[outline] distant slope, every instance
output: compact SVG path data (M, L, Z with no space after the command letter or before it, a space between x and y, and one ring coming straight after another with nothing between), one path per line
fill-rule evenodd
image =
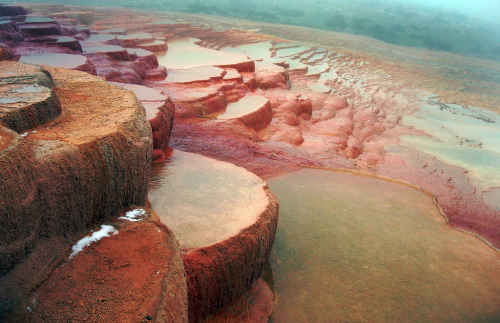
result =
M109 0L104 3L99 0L57 0L53 1L28 0L24 2L42 2L72 5L111 6L196 13L241 18L250 20L303 26L329 30L346 32L371 37L392 44L433 49L500 61L500 25L474 19L456 12L440 11L412 4L403 4L389 1L373 0L313 0L291 1L277 0L273 1L255 0L240 1L222 0L188 0L184 1L168 0L137 0L133 2L122 0Z

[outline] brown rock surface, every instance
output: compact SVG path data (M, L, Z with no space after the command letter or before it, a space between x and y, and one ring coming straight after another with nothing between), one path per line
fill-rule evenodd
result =
M158 221L158 217L150 209L143 220L132 222L121 217L112 223L116 231L87 247L57 268L29 297L30 312L29 317L33 321L54 322L88 321L97 322L141 322L149 320L159 322L187 322L187 287L179 243L172 232Z
M56 86L54 90L61 104L62 114L52 121L34 129L23 137L7 129L2 129L1 145L0 158L0 305L0 314L6 311L15 303L22 302L24 292L44 277L43 272L50 269L72 241L90 226L114 215L122 208L132 204L141 205L145 204L152 154L151 128L145 117L145 112L132 93L109 84L100 78L76 71L49 68L44 73L40 68L19 63L10 63L26 70L5 76L10 81L29 82L44 80L38 83L51 89L48 75L52 75Z

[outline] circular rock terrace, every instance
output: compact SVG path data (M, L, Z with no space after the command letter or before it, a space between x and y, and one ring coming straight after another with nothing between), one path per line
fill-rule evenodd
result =
M199 321L232 302L248 290L259 277L268 258L274 241L278 218L278 204L274 196L260 178L245 169L230 164L194 154L174 150L166 159L153 165L149 197L151 205L159 215L162 222L172 228L179 238L183 255L188 287L189 309L189 321Z
M59 69L45 69L15 62L0 62L0 90L2 99L0 106L0 226L0 313L22 297L25 291L43 277L40 273L51 269L73 241L91 226L118 213L121 209L130 205L141 205L145 203L152 159L152 146L151 129L142 107L132 93L112 85L99 78L82 72Z

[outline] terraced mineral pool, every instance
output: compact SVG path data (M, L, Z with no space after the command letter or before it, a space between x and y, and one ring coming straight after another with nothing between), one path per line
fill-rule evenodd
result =
M27 63L39 65L46 65L56 67L61 67L71 69L73 69L83 65L88 61L85 56L69 54L57 53L44 53L46 54L34 55L24 55L20 57L20 61Z
M297 172L269 180L268 184L280 203L280 220L271 260L277 307L272 322L345 322L349 321L380 322L443 322L500 321L500 254L475 237L455 230L446 225L431 197L410 187L374 178L325 170L304 169Z
M220 51L213 50L199 46L195 43L200 40L193 38L184 38L168 42L168 51L165 53L157 54L159 64L169 69L188 69L206 66L227 66L251 61L246 55L237 53Z
M203 66L205 67L200 67L188 69L178 69L168 70L168 75L165 82L172 83L186 83L208 81L217 78L223 78L224 70L220 68L211 66Z
M226 111L222 114L218 116L218 119L223 120L228 120L242 117L258 110L267 104L269 100L263 96L257 95L247 95L238 101L233 103L228 104Z
M179 239L182 248L197 248L214 244L237 234L243 229L253 225L258 217L265 209L268 202L267 196L264 190L265 183L258 177L252 173L232 164L215 160L200 155L174 150L170 156L164 161L153 164L149 193L148 197L153 209L157 212L162 222L171 228Z

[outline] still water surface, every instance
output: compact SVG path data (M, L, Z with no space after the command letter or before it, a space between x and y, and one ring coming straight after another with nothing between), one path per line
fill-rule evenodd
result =
M405 322L447 322L498 321L500 317L500 254L476 238L450 228L440 214L431 197L411 187L374 178L354 175L350 173L311 169L303 170L267 181L280 202L280 215L278 231L271 259L277 307L272 322L351 322L355 321L374 322L400 321Z

